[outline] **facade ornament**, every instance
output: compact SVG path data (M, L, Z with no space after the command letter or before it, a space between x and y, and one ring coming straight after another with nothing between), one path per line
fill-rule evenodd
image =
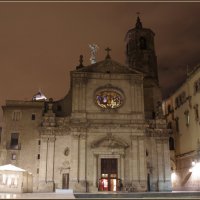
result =
M112 50L108 47L104 50L107 52L106 59L110 59L111 58L109 54L109 52Z
M118 138L112 135L112 133L107 133L107 136L104 137L96 141L92 142L91 147L92 148L102 147L115 148L125 148L129 147L128 143L124 141L120 138Z
M139 17L140 13L140 12L135 13L138 15L137 18L136 24L135 27L137 29L142 29L142 24Z
M64 155L67 156L69 155L70 151L69 147L66 147L64 151Z
M83 64L83 55L80 55L79 62L80 62L79 66L76 67L76 69L79 69L84 67Z
M62 163L62 166L57 169L60 171L60 175L64 170L70 170L70 162L66 160Z

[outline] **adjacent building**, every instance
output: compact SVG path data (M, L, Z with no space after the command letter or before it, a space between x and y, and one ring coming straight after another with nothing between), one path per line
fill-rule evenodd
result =
M168 98L163 102L163 106L165 115L167 119L168 128L172 129L169 140L170 147L171 153L171 167L173 171L172 178L173 190L200 190L200 177L199 173L200 167L200 128L199 113L200 91L200 65L197 65L192 71L188 72L187 77L183 84Z
M154 45L154 34L152 30L143 27L138 16L135 27L129 30L126 35L126 66L120 64L112 59L108 47L104 60L95 63L84 67L83 56L80 56L80 64L70 74L70 88L68 94L62 99L55 101L51 98L47 100L41 91L29 101L8 100L3 108L3 126L0 164L12 164L25 170L33 175L33 191L49 192L58 189L72 189L77 192L114 191L171 191L171 183L170 154L168 143L169 139L169 130L162 112L162 101L157 72L157 63Z

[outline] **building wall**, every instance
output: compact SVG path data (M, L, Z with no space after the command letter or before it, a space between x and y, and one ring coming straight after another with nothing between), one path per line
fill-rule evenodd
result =
M200 78L200 71L198 65L193 71L189 73L187 78L185 82L167 99L163 102L164 108L168 123L171 123L172 127L172 132L171 137L175 138L174 139L175 145L174 155L173 153L171 159L175 162L176 166L175 167L171 166L176 173L176 177L173 184L175 190L199 190L198 181L194 179L194 172L190 173L192 170L192 168L197 168L192 166L192 161L198 162L199 158L199 153L200 129L199 118L197 118L196 113L197 111L199 114L199 107L198 107L200 96L199 90L195 92L194 86L196 81ZM185 98L183 94L182 96L182 102L177 105L176 100L182 93L185 93ZM179 129L177 131L176 122L178 118ZM171 107L171 111L168 110L169 106ZM187 120L189 116L189 121Z
M5 107L3 107L3 112L4 116L3 121L3 128L2 141L1 145L2 157L1 155L2 160L1 164L11 164L16 165L22 168L24 168L29 172L33 174L33 182L34 190L37 190L38 185L37 180L38 172L37 172L39 164L38 156L39 152L39 144L38 146L39 134L38 127L40 126L42 117L43 109L43 102L33 102L11 101L7 101ZM18 146L14 148L10 146L11 138L11 133L19 133ZM35 114L35 120L32 120L32 114ZM16 159L12 158L13 154L16 154Z

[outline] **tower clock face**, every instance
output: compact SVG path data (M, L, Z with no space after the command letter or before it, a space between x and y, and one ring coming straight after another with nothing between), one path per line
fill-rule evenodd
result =
M102 108L110 109L114 109L120 107L122 104L122 96L116 91L109 90L106 90L98 92L96 94L96 99L97 105L101 107Z

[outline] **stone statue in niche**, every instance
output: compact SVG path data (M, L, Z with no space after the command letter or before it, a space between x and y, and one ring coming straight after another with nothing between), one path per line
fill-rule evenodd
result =
M67 147L66 149L65 147L64 154L66 156L68 156L70 151L71 150Z

